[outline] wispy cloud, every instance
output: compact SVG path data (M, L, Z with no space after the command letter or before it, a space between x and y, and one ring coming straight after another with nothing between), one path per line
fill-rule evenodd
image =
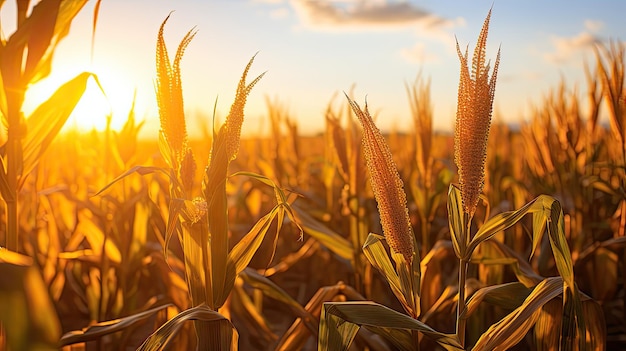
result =
M438 57L434 54L427 51L425 43L421 42L417 42L415 45L409 48L404 48L399 51L400 56L407 61L411 63L415 63L420 64L436 62L438 61Z
M427 28L435 28L450 25L450 21L435 15L427 10L405 1L369 0L331 0L327 1L305 0L292 0L291 3L302 24L311 29L368 29L386 27L403 27L412 26L417 23Z
M588 51L602 40L595 34L603 28L604 24L599 21L585 20L584 25L585 29L576 35L567 37L568 36L559 36L553 35L550 39L555 51L544 54L544 59L549 62L555 64L562 64L574 59L578 60L583 53Z
M452 19L444 18L426 9L407 1L381 0L329 0L325 1L309 0L290 0L291 5L302 27L309 30L332 31L370 31L393 30L408 30L413 32L417 39L415 44L398 50L397 54L408 62L420 64L437 61L438 58L427 50L423 39L429 39L430 43L435 42L442 43L452 48L454 47L454 37L450 32L457 27L466 24L463 18Z

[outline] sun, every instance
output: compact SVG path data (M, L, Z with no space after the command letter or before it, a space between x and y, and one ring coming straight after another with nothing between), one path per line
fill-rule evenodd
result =
M45 101L62 85L83 71L93 72L97 79L93 77L89 79L84 93L65 123L64 130L77 130L81 132L88 132L93 130L102 131L106 129L109 120L111 130L118 130L122 128L133 105L137 85L114 69L104 66L95 66L90 69L78 67L64 66L56 66L51 75L31 86L27 91L23 111L26 118L36 109L38 105ZM143 107L135 101L135 113Z

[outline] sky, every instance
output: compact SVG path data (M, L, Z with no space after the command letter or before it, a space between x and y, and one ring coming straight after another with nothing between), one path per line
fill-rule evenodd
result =
M211 127L214 105L217 118L223 120L233 101L236 87L247 62L257 54L248 79L267 72L249 95L243 132L264 135L269 132L268 101L282 109L298 126L301 134L314 134L324 130L324 112L329 105L338 108L345 102L342 92L350 92L361 105L366 99L381 129L411 130L412 125L406 85L413 83L418 75L430 80L435 130L450 131L454 125L459 69L455 40L464 48L469 45L470 56L488 10L493 7L486 55L494 62L499 48L501 56L494 106L498 118L511 124L529 118L533 108L563 80L571 90L585 91L584 60L593 61L593 45L626 39L626 25L623 20L625 1L538 1L479 0L475 1L311 0L102 0L91 54L94 1L90 1L76 18L69 34L58 47L51 77L33 89L31 101L51 93L55 87L84 70L93 71L98 75L106 94L106 100L92 84L68 124L85 128L103 128L108 112L112 110L112 125L118 128L125 120L136 92L136 117L145 122L141 136L156 137L159 125L154 89L156 37L162 21L171 13L165 28L165 38L170 54L174 54L180 41L189 30L198 31L185 52L181 65L185 107L190 135L200 136L199 130ZM9 1L2 9L3 29L15 15Z

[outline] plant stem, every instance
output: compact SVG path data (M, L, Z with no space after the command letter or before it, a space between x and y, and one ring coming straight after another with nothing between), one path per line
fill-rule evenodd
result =
M22 166L23 159L22 156L21 135L20 130L21 126L20 109L23 100L23 96L17 92L9 92L7 95L9 124L7 130L7 171L7 179L9 195L5 200L7 207L7 229L6 248L11 251L18 252L19 233L18 218L18 182L19 170Z
M6 201L7 209L7 231L6 248L11 251L16 252L18 251L18 208L16 199L10 201Z
M458 292L457 315L457 321L456 332L459 342L463 346L465 346L465 336L466 322L465 311L466 307L465 294L465 285L468 262L461 259L459 262L459 283Z
M465 314L466 307L465 292L465 284L469 260L462 257L459 260L459 279L458 290L457 317L456 333L460 344L465 347L466 317ZM471 217L465 213L463 215L463 229L466 233L462 236L465 242L466 248L469 243L471 235Z

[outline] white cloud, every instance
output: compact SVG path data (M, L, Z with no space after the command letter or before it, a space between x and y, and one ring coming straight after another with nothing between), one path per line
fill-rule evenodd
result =
M420 23L424 28L432 29L444 26L449 27L455 23L435 15L427 10L404 1L373 0L331 1L299 0L292 0L291 4L304 25L311 29L367 29L384 27L389 28L404 28Z
M604 23L600 21L586 20L584 23L584 30L576 35L567 37L563 36L552 35L550 39L554 49L554 51L545 54L544 57L548 62L555 64L562 64L573 59L578 60L582 54L592 48L602 41L594 34L603 28Z

